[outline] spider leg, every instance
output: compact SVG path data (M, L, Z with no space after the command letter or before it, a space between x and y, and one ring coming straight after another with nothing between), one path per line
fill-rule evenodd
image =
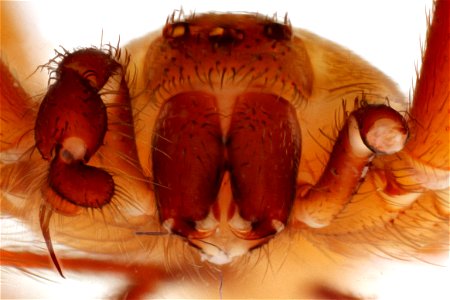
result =
M330 159L320 179L315 185L305 192L300 189L294 208L296 218L310 227L317 228L328 226L335 216L339 214L357 190L363 178L367 172L368 165L376 154L392 154L402 149L407 138L408 134L406 123L401 115L394 110L384 105L368 105L353 112L342 129L330 155Z
M440 215L448 217L450 213L449 204L450 166L449 132L450 124L449 120L450 108L450 22L450 1L436 1L434 9L434 14L428 32L426 50L424 54L421 72L415 90L413 104L408 122L411 129L411 138L404 149L400 154L399 158L391 162L390 173L388 177L392 179L386 187L384 192L392 199L410 193L419 193L431 190L437 193L435 205Z

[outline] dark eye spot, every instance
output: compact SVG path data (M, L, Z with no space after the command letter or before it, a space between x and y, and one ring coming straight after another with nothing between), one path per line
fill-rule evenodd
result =
M263 32L266 37L271 39L278 40L290 40L292 36L292 31L290 27L290 26L278 23L268 23L264 25L264 27Z
M243 31L239 29L226 27L215 27L209 32L209 36L208 37L211 43L220 47L234 45L236 45L243 41L245 37L245 35Z

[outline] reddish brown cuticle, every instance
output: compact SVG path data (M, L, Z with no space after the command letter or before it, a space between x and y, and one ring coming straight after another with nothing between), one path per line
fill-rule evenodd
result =
M110 202L114 193L114 182L111 175L107 171L86 165L92 157L103 144L107 128L107 118L106 107L99 94L101 88L120 65L108 54L96 49L91 48L76 51L65 56L60 63L56 71L56 80L50 87L40 106L35 125L35 134L36 146L45 160L52 160L49 172L49 187L55 191L61 198L81 207L99 208ZM74 139L80 143L79 148L84 157L77 157L63 146L68 139Z
M204 237L205 233L196 231L196 222L204 220L214 206L224 172L230 172L234 206L230 206L229 219L236 213L252 224L252 229L244 235L234 231L240 237L246 239L259 239L276 234L276 230L273 226L273 220L286 224L295 195L296 178L300 156L300 131L294 108L286 100L270 94L248 93L238 96L231 118L230 128L225 138L221 128L216 99L208 94L197 92L179 94L165 102L158 119L153 140L153 172L155 183L155 193L162 222L171 219L170 230L186 237L195 238ZM218 213L213 214L218 217Z

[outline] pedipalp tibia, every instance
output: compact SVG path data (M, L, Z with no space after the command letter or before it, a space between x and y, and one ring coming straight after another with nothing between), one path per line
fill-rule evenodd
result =
M39 95L30 95L17 80L3 57L0 63L1 115L1 223L16 219L41 240L37 248L1 245L2 270L18 270L38 274L40 270L51 270L65 278L96 272L124 276L124 288L105 297L139 298L152 297L350 297L371 297L374 290L358 283L361 276L382 278L383 271L406 260L430 262L448 269L449 229L449 103L450 1L436 1L412 106L387 77L355 55L329 41L290 25L258 14L219 14L173 15L158 34L151 34L126 45L91 47L63 51L40 69L49 69L49 87ZM10 238L2 233L2 243ZM442 274L430 265L431 272ZM14 296L9 288L6 297Z

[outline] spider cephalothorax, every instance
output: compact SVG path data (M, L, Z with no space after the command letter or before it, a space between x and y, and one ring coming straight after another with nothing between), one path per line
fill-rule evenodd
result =
M2 103L6 113L2 120L2 152L18 154L13 162L2 161L2 196L7 204L5 213L27 219L32 228L40 226L51 257L61 275L69 262L63 252L61 269L51 240L94 254L104 254L128 263L126 256L132 256L135 270L161 264L163 254L154 241L166 240L165 251L170 252L173 236L194 248L198 256L192 259L199 265L213 263L230 277L240 257L252 257L254 250L270 243L293 242L300 236L342 254L372 252L407 258L429 252L441 254L448 250L448 112L441 110L448 105L448 73L444 71L448 65L448 2L440 1L437 7L424 58L424 65L412 106L387 77L347 50L305 31L293 28L286 18L282 22L257 14L212 13L170 18L159 35L142 38L124 47L128 55L120 55L120 47L83 48L63 53L49 63L51 78L49 86L37 107L16 83L2 61ZM275 250L274 261L281 261L285 255ZM145 285L145 280L134 278L138 285Z

